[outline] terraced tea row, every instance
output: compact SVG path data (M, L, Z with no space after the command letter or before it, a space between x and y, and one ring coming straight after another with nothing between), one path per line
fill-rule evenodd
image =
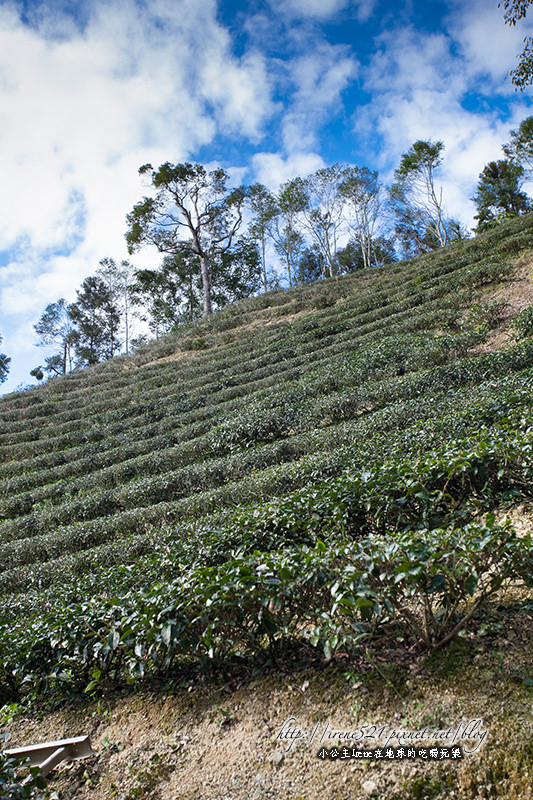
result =
M399 282L404 292L409 293L410 289L414 289L416 284L420 290L421 288L427 291L430 287L430 283L422 281L422 276L418 274L410 279L408 278L408 274L403 274L403 281ZM379 307L380 299L386 298L390 301L391 291L387 294L384 292L376 292L374 286L374 295L367 305ZM120 388L121 380L121 375L115 376L114 377L114 387L113 391L116 392ZM70 387L69 395L71 398L71 402L75 403L79 399L75 397L75 389L71 382ZM360 300L355 300L356 306L352 308L348 308L349 312L357 314L361 309L356 307L361 304ZM456 275L456 279L458 279L459 272L456 265L454 265L453 259L449 259L449 262L455 267L454 271ZM381 282L385 284L392 282L390 276L385 276ZM87 387L84 380L82 383L81 392L85 394L87 393ZM58 413L58 409L49 406L48 410L56 414ZM129 385L129 381L127 377L122 377L125 386ZM404 273L414 272L411 265L410 270L404 269ZM471 273L472 271L471 266L469 264L467 272ZM31 409L31 413L35 418L35 409ZM346 285L342 294L346 294ZM103 376L105 375L100 369L99 373ZM394 276L394 280L397 282L397 276ZM102 386L99 386L99 391L102 391ZM349 278L351 282L355 279ZM236 309L237 313L237 319L238 317L238 309ZM6 422L8 417L6 413ZM431 272L435 272L434 268ZM410 285L412 283L412 288Z
M4 629L13 631L11 638L0 637L0 697L20 696L32 686L55 690L101 683L111 667L119 683L159 669L165 674L184 660L254 656L310 631L309 643L330 655L389 622L380 607L415 582L420 602L444 603L451 586L466 609L461 569L480 569L479 552L502 579L526 575L529 551L505 528L477 519L503 499L528 496L533 475L531 431L533 427L533 341L507 342L505 351L473 352L502 317L494 292L514 280L510 255L533 245L533 220L519 219L486 236L403 264L244 301L138 353L0 401L6 424L1 433L0 591ZM422 571L407 577L391 556L402 540ZM382 586L363 554L372 553L394 581ZM435 617L428 647L445 639L451 629ZM354 589L340 561L340 552L353 554ZM467 542L459 563L446 544L455 539ZM475 603L482 601L484 582L477 583ZM90 635L77 624L75 614L93 629ZM446 560L449 585L437 569ZM401 624L389 608L391 624Z
M262 497L304 486L310 480L337 474L348 466L367 466L383 461L392 453L414 456L426 446L464 434L474 424L493 423L521 403L523 409L528 407L532 387L531 370L514 378L479 386L474 393L471 388L453 393L449 391L420 400L395 404L352 425L347 424L338 429L322 431L300 439L300 461L260 471L254 469L254 457L257 451L258 468L280 460L279 448L274 445L254 449L245 460L241 454L233 459L241 475L250 469L250 477L234 479L222 488L217 488L230 465L222 460L216 461L213 476L214 488L207 490L201 481L202 471L195 467L189 477L198 481L193 486L198 492L179 500L157 502L157 495L149 506L121 512L99 521L77 524L2 547L2 556L6 569L0 576L0 585L4 591L9 587L16 589L28 582L38 581L46 586L51 577L64 576L54 563L39 566L34 570L22 568L10 569L14 564L31 564L53 559L68 549L71 553L98 547L112 538L120 538L127 549L132 542L123 539L151 529L161 521L186 520L227 505L233 505L237 496L241 502L257 501ZM172 474L152 480L155 495L166 492L165 478L172 482L176 476ZM299 450L290 441L282 454L292 459ZM101 502L108 503L108 512L116 506L116 497L110 494L101 497ZM466 410L461 415L455 410L463 404ZM82 555L80 563L87 564L87 555ZM471 408L464 403L469 399L473 403ZM495 401L494 389L500 390Z
M65 480L44 486L40 492L17 494L11 492L8 500L3 503L3 515L13 518L30 510L34 504L61 502L64 496L82 492L84 496L77 500L69 500L62 510L39 509L40 525L46 529L65 520L88 519L110 512L105 507L129 508L128 497L144 495L145 485L138 480L130 491L127 484L115 500L107 494L101 498L86 497L92 485L106 490L127 479L153 473L154 465L173 470L216 455L234 454L234 450L355 417L370 407L376 410L396 398L418 396L427 390L438 391L445 385L450 388L476 380L476 376L489 374L497 368L502 376L508 370L523 369L530 361L529 345L517 345L504 355L498 354L478 357L475 361L441 366L404 376L400 381L389 378L399 364L405 363L408 350L412 362L443 361L447 354L447 347L430 339L406 337L387 339L376 348L360 351L348 360L342 360L285 388L279 384L274 392L249 396L246 410L236 417L233 410L221 418L212 413L207 433L198 428L185 428L186 441L175 445L165 457L157 453L143 460L145 471L137 469L132 472L132 465L124 460L121 468L109 467L104 475L100 472L84 473L79 482ZM31 516L8 523L0 523L0 540L17 528L19 535L27 535L28 527L35 532L36 518ZM161 485L174 493L182 483L191 488L195 483L189 479L183 482L182 474L176 474L171 482L163 475ZM381 372L389 373L384 380L367 382L369 375ZM70 459L71 475L76 473L76 463ZM228 471L219 468L220 475ZM86 468L87 459L81 462Z
M427 338L409 336L381 340L378 346L360 348L357 352L331 361L325 370L315 366L315 359L307 362L308 370L305 378L298 382L297 377L300 373L301 360L296 367L293 359L289 368L270 372L264 377L227 388L213 385L213 396L188 394L171 397L152 396L149 414L150 423L143 428L144 440L163 433L173 434L170 438L175 444L182 438L191 438L203 432L201 424L195 431L193 427L207 418L213 421L218 414L226 414L240 405L240 398L245 395L255 402L277 405L278 387L282 389L292 378L309 397L355 385L364 380L379 367L380 371L394 373L401 364L407 371L421 365L445 360L450 350L450 344L444 341L440 343ZM7 467L13 476L0 483L0 490L12 494L33 484L38 485L41 474L27 472L17 478L17 472L23 469L25 462L13 462ZM94 435L98 443L102 438L102 429L106 430L106 446L113 449L115 437L120 437L126 429L132 438L141 423L132 426L128 417L123 421L116 421L113 416L112 425L95 427ZM75 464L78 453L72 445L64 454L76 473ZM48 456L35 456L33 460L34 471L47 464ZM82 474L86 474L87 462L84 458L86 442L78 451L82 454ZM56 451L51 466L54 470L60 462ZM152 416L162 419L160 423L153 423ZM337 352L333 348L329 352Z
M418 330L437 325L446 314L446 310L457 306L461 299L453 296L444 303L438 299L420 307L413 313L410 308L368 326L361 325L355 330L342 330L335 335L313 342L302 348L302 355L297 355L295 347L291 345L283 351L271 355L266 364L250 375L249 363L227 373L218 374L211 385L206 381L195 397L193 384L187 397L174 395L171 388L166 391L171 409L178 402L181 411L187 410L187 406L197 407L207 400L209 389L216 393L221 391L220 382L230 381L229 394L236 396L239 384L238 375L243 376L248 384L272 376L272 366L276 363L285 363L285 374L280 369L280 379L289 379L293 377L288 370L304 366L308 368L313 362L346 350L354 349L363 341L385 327L390 332L403 329ZM105 410L101 417L94 413L86 420L68 422L68 428L71 432L32 441L27 445L6 446L0 450L4 460L21 458L22 465L5 463L4 474L17 474L17 469L25 469L27 465L22 463L38 454L59 450L77 443L90 441L90 436L102 438L97 423L105 425L109 417L109 404L105 404ZM155 409L152 395L148 392L143 395L149 405L148 415L164 415L162 407L165 397L161 396ZM145 420L142 416L130 428L142 426ZM40 464L33 459L33 468L39 468ZM91 419L93 434L87 431ZM117 415L124 420L124 411ZM333 340L333 344L327 344L329 338ZM44 434L45 429L41 429L40 435ZM259 362L265 356L258 356ZM180 384L180 388L184 388L186 384ZM58 432L51 426L53 433Z
M477 443L464 440L424 453L414 465L396 460L367 472L347 474L261 508L246 508L229 516L219 530L200 525L192 542L184 529L161 541L162 548L130 571L130 584L123 569L105 571L110 584L126 577L118 597L104 593L88 601L71 601L71 595L51 594L48 610L40 615L40 625L6 622L10 629L0 653L4 669L0 692L11 698L29 681L38 691L62 691L105 684L109 668L113 668L115 682L142 678L146 671L174 675L182 662L265 656L265 635L268 652L287 638L306 637L329 658L339 649L350 652L361 638L368 640L378 628L401 624L397 613L416 595L415 610L402 618L410 630L430 647L442 645L458 628L449 614L460 609L463 625L471 618L466 609L476 608L506 581L520 578L531 583L532 537L519 538L508 526L495 526L493 518L482 524L469 524L469 498L474 492L476 508L503 490L529 486L533 472L530 419L481 431ZM83 576L70 591L94 593L95 584ZM435 623L425 627L421 607L429 608ZM240 548L236 553L226 551L233 543ZM164 643L164 662L157 656ZM363 565L352 559L363 556Z

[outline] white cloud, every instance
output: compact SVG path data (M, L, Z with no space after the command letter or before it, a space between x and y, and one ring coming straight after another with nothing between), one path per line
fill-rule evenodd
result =
M358 63L344 46L330 44L322 41L314 43L314 47L293 60L289 66L289 79L293 87L293 94L282 124L283 145L287 152L305 151L314 148L317 143L317 132L326 115L337 116L342 110L342 93L356 77L358 72Z
M332 17L339 12L348 8L354 8L357 18L363 21L369 18L373 12L376 5L376 0L270 0L270 4L274 11L285 14L291 17L324 19Z
M0 6L0 151L3 167L3 190L0 196L0 252L9 266L0 269L0 331L4 336L3 351L19 349L22 329L27 335L30 314L34 322L47 304L62 296L73 299L74 290L106 254L119 259L127 256L124 238L126 214L145 191L137 173L141 163L185 160L220 134L236 133L257 143L265 124L275 109L263 58L255 49L235 57L227 32L218 24L215 0L154 0L145 6L130 0L116 0L111 4L98 0L83 8L87 15L86 25L78 27L49 8L31 27L22 23L16 7ZM154 255L141 253L135 263L153 263Z
M74 192L84 198L89 229L93 219L113 217L122 229L124 214L140 190L136 170L142 162L159 154L178 161L212 140L219 128L239 129L243 135L257 138L271 109L268 84L262 58L254 52L239 60L231 55L228 39L214 19L214 4L209 0L169 4L155 1L147 13L128 3L98 7L85 32L55 43L21 24L12 12L0 12L0 59L3 81L0 87L4 124L0 126L0 148L4 155L4 190L0 204L0 249L8 249L23 235L29 236L34 247L47 248L64 243L69 222L64 213Z
M223 124L226 133L240 133L257 142L260 138L265 119L276 107L269 102L270 87L264 60L257 52L245 56L240 63L232 62L224 63L227 59L228 47L221 47L217 50L210 45L206 49L205 60L200 72L202 93L206 100L218 110L219 123Z
M507 140L509 129L530 113L522 100L517 98L509 118L504 120L494 110L474 111L469 109L468 97L472 85L479 91L479 82L473 81L473 76L484 69L483 63L456 51L453 38L445 33L425 34L410 28L389 31L381 37L379 49L365 73L365 86L374 93L372 102L359 112L355 120L355 133L365 139L378 137L375 165L381 168L385 180L391 181L394 168L398 166L401 155L418 139L442 140L445 145L442 168L439 175L443 188L443 198L449 214L460 219L467 226L472 226L475 207L471 200L481 171L488 161L502 157L501 144ZM504 94L508 89L502 77L496 85Z
M467 3L462 0L456 0L447 19L447 29L453 36L463 60L463 68L469 73L469 79L477 79L479 91L489 93L497 83L500 91L515 92L510 82L504 83L505 77L516 64L517 54L522 50L524 36L533 35L533 20L530 15L513 27L503 24L503 8L498 8L498 3L487 3L483 0L471 0Z
M310 152L298 152L285 157L277 153L257 153L252 160L252 164L257 180L272 191L276 191L281 184L297 176L306 176L325 166L324 162L320 155Z

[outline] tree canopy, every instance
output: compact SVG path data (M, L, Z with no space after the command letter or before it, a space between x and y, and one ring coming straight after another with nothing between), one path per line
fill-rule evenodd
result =
M254 219L248 228L248 236L258 244L260 253L262 277L264 292L268 291L269 282L266 253L269 239L271 235L273 220L276 215L276 203L273 196L263 184L254 184L249 191L249 201L250 207L254 215Z
M475 217L478 221L478 231L482 231L495 225L504 218L517 216L530 210L531 206L526 194L521 190L522 180L524 171L520 165L506 159L489 162L480 175L476 193L473 198L477 207L477 213Z
M120 314L113 301L112 293L101 278L92 275L84 280L81 289L77 291L77 301L68 307L68 313L75 326L73 338L75 351L80 365L93 365L99 362L113 357L119 351L118 329L120 321Z
M0 353L0 384L6 381L8 376L10 361L11 363L11 358L4 354L5 353ZM2 340L2 336L0 334L0 344Z
M45 360L45 372L58 375L64 374L72 368L72 350L74 343L74 329L73 322L68 312L67 302L63 297L57 301L49 304L46 308L38 322L33 326L40 339L38 346L51 347L56 351ZM42 375L42 367L36 367L35 376Z
M362 168L355 166L344 168L342 176L342 180L339 187L341 195L346 202L348 209L348 224L360 249L363 267L369 267L377 262L374 244L383 210L383 188L379 181L377 172L364 167Z
M185 163L174 165L167 161L156 170L149 164L142 166L139 173L150 178L152 186L157 192L156 197L144 197L127 216L129 227L126 236L129 253L135 252L141 247L148 244L154 245L160 252L168 254L190 253L198 257L203 291L203 314L208 316L212 312L211 278L211 263L217 256L221 256L230 249L242 222L242 209L246 194L244 188L228 189L229 175L221 168L209 172L200 164Z
M158 269L135 269L133 282L130 287L130 293L133 301L139 310L139 318L147 324L153 335L157 338L161 335L170 331L181 323L195 320L201 313L201 288L198 284L197 266L192 263L197 257L189 253L178 253L166 256Z
M533 37L525 37L523 50L518 59L518 65L510 74L513 83L518 89L522 90L527 86L533 83ZM526 16L528 8L533 2L533 0L503 0L498 5L505 9L504 19L507 24L513 26Z
M503 146L504 153L508 159L522 166L530 174L533 170L533 117L529 116L521 122L517 130L510 131L510 141Z
M432 249L431 244L434 240L437 246L445 246L450 241L443 208L442 189L437 189L435 182L435 173L442 163L443 141L417 140L402 157L399 167L395 171L395 183L391 190L394 209L403 226L411 227L419 245L419 252L424 252L427 246Z

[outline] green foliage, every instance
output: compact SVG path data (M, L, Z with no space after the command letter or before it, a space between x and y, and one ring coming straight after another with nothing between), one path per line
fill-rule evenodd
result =
M525 540L519 538L508 522L501 528L494 524L494 518L489 516L483 525L470 525L457 529L421 531L415 534L409 532L390 538L384 538L366 554L368 565L365 577L383 606L400 625L409 630L429 649L441 648L466 625L483 602L497 593L508 581L520 578L532 585L530 570L533 560L533 545L530 534Z
M61 695L197 669L223 661L276 661L287 645L314 648L325 658L371 646L382 636L395 635L429 650L441 647L464 626L478 625L476 611L509 580L531 580L531 543L485 515L500 503L531 497L532 450L533 345L527 334L505 350L479 354L476 347L502 319L503 308L486 294L512 276L511 256L533 245L531 221L526 215L480 236L390 268L379 267L241 301L233 308L185 326L134 355L51 381L29 393L2 398L0 445L0 702L20 702L27 693Z
M522 166L526 170L531 170L533 167L533 117L530 116L524 119L520 124L518 129L510 131L510 142L503 146L504 153L507 159Z
M59 351L45 359L45 371L52 375L63 375L72 369L72 350L75 339L74 324L69 314L66 301L62 298L55 303L51 303L47 306L40 319L34 326L34 330L40 336L39 346L52 347ZM41 368L37 367L30 374L42 381L43 376Z
M151 330L156 336L166 333L185 320L192 321L200 315L201 307L201 285L198 281L198 258L187 252L166 256L158 270L144 269L136 270L134 276L135 280L131 287L132 300L145 309L140 318L148 322Z
M4 382L7 378L9 370L9 365L11 361L11 358L0 352L0 384ZM3 338L0 335L0 344Z
M68 315L74 326L74 331L68 335L73 344L79 364L92 366L102 360L112 358L119 348L118 331L120 316L118 309L114 303L112 293L103 281L95 275L84 280L81 289L77 291L77 301L68 307Z
M413 249L415 253L422 253L450 243L449 225L444 216L442 201L442 190L438 191L435 185L435 173L441 165L444 146L442 141L418 140L411 147L408 152L403 155L399 166L395 172L395 182L391 189L392 206L397 219L396 232L407 254Z
M260 252L262 278L264 291L267 292L269 287L269 278L266 259L266 252L274 217L276 216L276 204L274 198L264 185L256 184L249 188L249 204L254 216L253 220L248 229L248 237L257 244Z
M480 175L476 192L473 198L478 212L475 217L478 221L477 232L482 231L501 223L505 219L512 218L529 211L531 207L529 200L521 188L524 171L520 164L507 160L499 160L488 163Z
M157 190L157 197L144 197L127 216L129 228L125 236L130 254L147 244L155 245L160 252L174 255L192 255L188 265L198 264L201 279L204 315L211 314L211 289L213 261L229 253L242 221L242 208L246 194L244 189L227 189L228 174L220 168L209 172L200 164L185 163L174 165L167 162L156 170L148 163L139 169L140 175L149 175L153 188Z
M513 327L515 331L515 337L518 341L531 337L533 334L533 305L524 309L517 314L513 321Z
M172 579L146 584L139 590L62 605L36 619L13 625L0 651L1 666L12 676L13 688L60 693L83 688L90 693L111 680L137 680L151 674L165 675L192 661L201 666L213 661L248 658L274 658L287 639L302 640L320 648L328 660L338 649L353 651L362 639L369 640L393 627L407 635L413 635L431 650L442 646L473 618L475 610L510 580L522 579L530 584L533 547L530 536L520 539L509 525L498 527L490 517L484 524L381 535L348 542L341 531L329 533L327 545L319 538L314 545L284 546L282 550L231 555L218 564L188 568L182 561L182 553L173 559Z
M361 267L369 267L374 264L388 263L379 259L376 243L382 208L384 201L384 190L378 179L378 174L366 168L352 167L343 168L339 189L340 195L348 205L350 217L350 226L361 262ZM345 247L344 258L340 256L341 262L355 264L354 259L349 257Z
M44 796L42 791L46 789L46 782L39 774L39 768L24 769L24 759L18 759L5 755L0 748L0 798L3 800L43 800Z
M533 39L527 36L524 40L524 48L519 57L518 65L510 74L514 85L521 90L533 82ZM531 0L503 0L502 4L505 10L504 18L506 23L513 26L520 20L526 16L528 7L531 5Z
M498 326L502 319L507 307L506 301L491 300L481 301L472 305L463 318L461 325L466 331L470 331L476 335L482 340L487 336L489 332Z

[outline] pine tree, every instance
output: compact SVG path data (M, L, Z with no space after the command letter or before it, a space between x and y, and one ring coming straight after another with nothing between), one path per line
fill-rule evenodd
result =
M81 289L77 291L77 301L68 307L68 311L70 318L74 324L74 347L78 360L78 366L95 364L100 361L110 359L118 352L120 345L117 338L120 319L119 311L113 302L112 294L110 290L102 280L95 276L84 279Z
M4 354L5 353L0 353L0 384L6 381L8 376L10 361L11 363L11 358ZM0 334L0 342L1 344L2 338Z
M531 206L528 197L521 189L524 171L522 166L507 159L489 162L479 176L478 187L473 199L476 204L478 213L474 217L478 220L477 233L492 227L504 219L517 216L530 210Z

